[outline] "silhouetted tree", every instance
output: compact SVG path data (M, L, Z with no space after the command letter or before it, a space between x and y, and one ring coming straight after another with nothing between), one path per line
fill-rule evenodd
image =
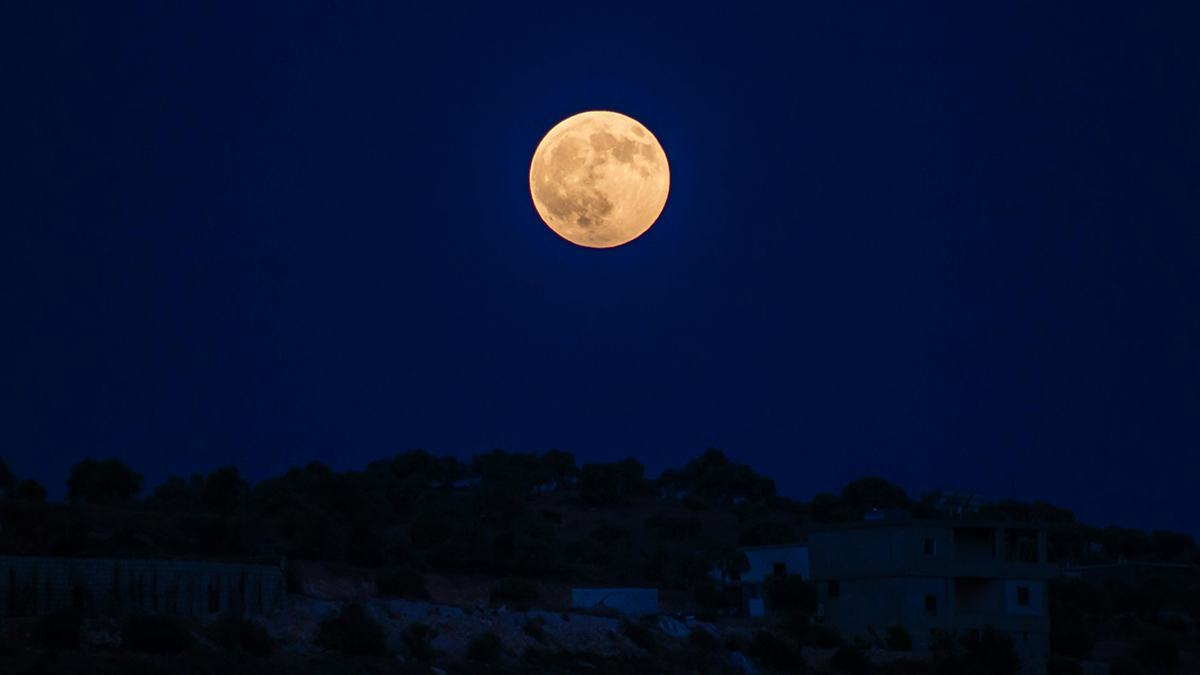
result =
M13 473L8 465L0 458L0 496L7 499L11 499L15 497L15 493L18 482L17 476Z
M460 460L452 456L444 456L439 458L435 467L433 479L438 483L440 487L448 489L467 477L469 470L468 465Z
M200 505L205 510L218 513L231 513L241 508L245 505L250 489L248 482L240 476L236 467L221 467L209 474L198 494Z
M912 502L902 488L878 476L868 476L853 481L845 486L841 491L841 497L845 506L852 511L854 515L853 520L858 520L869 511L873 509L895 509L912 510Z
M26 501L41 502L45 501L47 494L47 489L33 479L26 479L17 485L15 492L15 499L22 501Z
M187 512L197 508L197 494L204 484L204 477L199 474L192 474L191 483L178 476L170 476L165 483L155 488L151 496L147 501L156 508L171 512Z
M584 502L592 506L610 507L618 505L642 493L644 478L644 466L634 458L629 457L616 463L586 463L581 472L579 481L580 495Z
M703 455L688 462L682 473L682 483L687 492L707 501L725 506L730 506L742 501L765 501L776 495L776 488L773 480L759 475L746 465L729 461L721 450L711 447ZM664 487L660 481L658 487Z
M574 485L579 475L579 470L576 459L573 453L552 449L540 458L554 482L555 488L560 488Z
M68 489L68 500L72 502L110 506L123 506L128 504L142 491L144 477L119 460L111 459L102 462L89 458L71 467L70 475L67 481Z

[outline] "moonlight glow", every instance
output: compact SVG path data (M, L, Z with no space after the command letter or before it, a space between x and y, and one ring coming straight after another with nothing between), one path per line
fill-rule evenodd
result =
M632 241L650 228L664 209L669 189L670 173L665 153L652 133L636 120L616 112L592 111L575 115L561 122L549 131L536 149L530 169L530 186L534 204L543 221L559 235L577 245L594 248L611 248Z

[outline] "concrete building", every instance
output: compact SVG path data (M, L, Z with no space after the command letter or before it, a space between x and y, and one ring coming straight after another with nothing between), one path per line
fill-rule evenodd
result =
M102 614L117 614L139 612L179 614L197 616L219 612L266 613L283 607L287 589L283 570L277 566L184 561L0 556L0 617L36 616L67 606Z
M744 612L752 616L763 616L765 609L765 584L772 578L790 575L799 575L806 580L810 577L808 544L798 543L794 544L770 545L744 547L740 549L746 556L750 564L750 570L740 575L741 597Z
M1044 672L1050 626L1047 601L1047 582L1060 576L1058 566L1046 561L1046 527L1034 524L900 519L879 519L841 525L813 526L809 533L810 579L816 584L820 606L817 614L846 637L861 636L868 640L882 639L890 625L903 624L913 635L914 651L926 652L934 628L962 635L988 625L1012 635L1027 672Z

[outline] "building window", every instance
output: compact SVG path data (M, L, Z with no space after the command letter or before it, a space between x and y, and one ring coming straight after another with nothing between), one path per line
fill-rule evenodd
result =
M827 583L827 595L830 597L840 597L840 580L829 580Z
M925 610L929 612L937 612L937 595L925 595Z
M935 540L931 538L924 539L924 553L927 555L936 555L936 544Z
M778 577L782 577L787 575L786 567L786 563L778 562L773 564L773 570L774 576Z
M1030 588L1025 586L1021 586L1017 588L1017 604L1026 606L1030 605Z
M1022 635L1022 643L1024 644L1028 644L1028 632L1023 632Z

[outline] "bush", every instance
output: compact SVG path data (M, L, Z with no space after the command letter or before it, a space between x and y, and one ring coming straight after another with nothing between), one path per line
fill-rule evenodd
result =
M486 663L493 663L497 661L500 655L502 646L498 636L494 631L489 631L471 639L468 645L467 651L467 655L470 660Z
M833 671L843 673L847 675L867 675L870 670L870 663L863 651L855 647L843 646L836 651L831 658L830 665Z
M757 662L763 668L788 672L803 672L805 666L800 647L790 640L784 639L764 630L759 630L753 637L747 649L746 654Z
M911 652L913 647L913 639L911 634L904 625L893 625L887 629L886 643L889 650L901 652Z
M538 583L529 580L515 577L507 577L498 581L491 590L490 603L514 603L520 605L525 605L538 599L539 595Z
M1167 634L1156 634L1148 637L1141 643L1134 653L1135 658L1144 665L1150 668L1169 670L1174 669L1180 663L1180 647L1175 637Z
M321 621L316 643L321 646L348 654L381 654L386 652L386 643L385 634L380 624L368 615L364 607L358 604L350 604L344 606L338 616Z
M541 625L532 620L526 620L522 625L523 632L540 643L545 643L545 632Z
M647 651L652 651L657 647L657 642L652 632L647 626L626 619L622 622L625 635L636 645L640 648Z
M410 565L402 566L388 566L380 569L375 575L378 592L380 596L391 596L426 600L430 598L426 583L425 576L417 567Z
M1084 671L1082 665L1079 660L1059 653L1049 655L1046 664L1047 668L1046 675L1083 675Z
M413 623L402 632L401 638L408 649L410 656L416 660L427 662L432 658L432 648L430 642L430 635L431 629L429 625L422 623Z
M1137 661L1125 656L1119 656L1110 662L1108 669L1108 675L1144 675L1146 671Z
M835 629L820 623L815 623L810 626L808 630L808 638L811 646L820 649L834 649L842 646L844 642L839 632Z
M966 649L968 660L975 662L992 675L1015 675L1020 669L1021 665L1013 637L998 630L991 626L985 626L977 635L971 634L961 640L962 644Z
M241 651L251 656L260 657L270 656L274 652L275 645L265 628L241 616L234 614L224 614L217 621L210 632L210 637L215 644L229 651Z
M70 608L58 610L47 614L38 619L33 628L32 637L34 643L43 648L55 650L75 650L82 646L84 635L83 627L84 617L80 611Z
M1066 625L1061 627L1054 627L1049 636L1049 648L1052 653L1058 653L1079 659L1086 659L1090 657L1094 647L1094 638L1084 627L1076 625Z
M688 641L697 649L703 652L708 652L716 650L719 646L719 638L703 628L697 627L689 631Z
M817 593L812 583L804 579L799 574L791 574L771 580L767 587L768 604L772 610L785 610L809 614L815 611L817 607Z
M179 652L189 647L193 641L192 634L178 617L166 615L137 615L129 618L124 624L122 634L122 643L125 648L144 652Z
M693 511L703 511L708 509L708 504L702 499L690 493L688 493L681 498L680 503L686 508Z

